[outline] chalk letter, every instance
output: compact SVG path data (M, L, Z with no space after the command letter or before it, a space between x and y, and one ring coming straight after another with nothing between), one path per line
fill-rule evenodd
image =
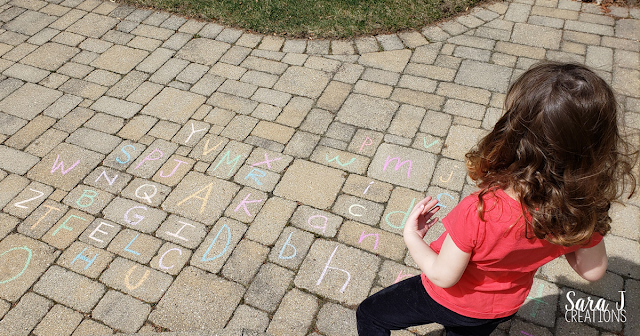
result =
M27 209L28 207L23 205L23 204L37 199L43 196L44 194L44 192L30 188L29 190L37 193L40 194L36 196L19 202L14 203L14 206L17 207Z
M229 160L231 152L229 149L220 160L216 166L214 167L213 171L217 170L218 167L225 161L227 165L231 165L233 162L233 164L229 170L228 176L229 175L230 176L242 155L240 155L236 156L233 160Z
M365 212L366 210L367 209L363 206L358 204L354 204L350 206L348 210L351 215L356 217L360 217L363 215L361 214L357 214L352 211L352 208L356 207L364 209Z
M92 190L83 190L83 194L77 199L76 204L80 207L87 207L92 205L95 199L95 198L98 194L96 191ZM85 198L89 199L89 203L87 204L82 204L81 200L83 199Z
M273 159L270 160L268 157L267 153L264 154L265 158L265 161L260 162L252 164L251 166L254 167L258 165L264 164L266 163L268 168L271 169L271 165L270 163L281 159L281 157L280 157Z
M140 253L136 251L129 249L129 248L136 239L138 238L139 234L139 232L128 244L124 249L124 251L126 251L132 253L136 255L140 255Z
M174 251L176 251L180 254L178 255L182 255L182 251L178 248L173 248L168 250L164 253L163 253L159 260L158 265L161 269L166 270L168 270L174 267L175 265L170 266L168 267L163 264L163 259L169 252Z
M157 188L155 185L149 184L143 184L137 188L135 192L135 196L146 201L150 204L154 203L153 202L152 198L157 194ZM150 195L145 192L143 192L143 196L140 196L139 193L140 189L144 188L145 187L150 187L154 190L152 194Z
M180 233L186 226L195 227L194 225L181 221L177 221L180 223L185 224L175 233L171 233L167 231L165 233L170 236L172 236L185 241L188 241L188 239L179 235Z
M179 206L188 200L192 198L194 198L198 199L202 201L201 207L199 212L202 214L208 201L209 196L214 182L211 182L210 184L199 190L194 193L176 204ZM205 197L202 197L196 196L205 190L206 188L206 192Z
M10 278L3 280L0 281L0 284L2 284L10 282L20 277L25 271L29 265L32 258L33 253L31 249L30 249L26 246L22 247L14 247L0 254L0 259L6 254L13 251L18 250L23 250L27 251L28 255L26 259L25 264L21 271L17 273L17 274ZM13 257L12 260L14 260Z
M373 140L371 138L367 137L365 137L365 139L361 146L359 150L359 152L361 152L365 146L369 146L373 144Z
M338 248L338 246L336 246L329 259L328 260L322 273L316 284L317 286L320 285L324 277L329 269L332 269L344 272L347 276L347 279L343 286L341 287L340 292L343 293L347 286L350 281L351 277L350 273L348 271L335 267L329 266L331 261L335 254Z
M72 219L73 218L77 218L81 220L85 221L87 220L83 218L75 215L70 215L52 234L52 236L54 236L60 231L58 230L64 229L68 231L73 231L73 228L66 225L68 221Z
M163 157L163 153L159 148L155 148L152 152L145 157L134 169L135 170L139 168L144 162L148 161L152 161L157 160ZM155 152L156 154L156 150L159 154L159 156L157 157L152 157Z
M388 166L393 160L397 160L395 166L395 171L398 171L404 164L408 162L409 166L407 172L407 178L410 178L410 174L412 165L412 161L411 160L401 161L400 157L391 158L389 155L386 160L383 168L383 172L386 171L386 170Z
M43 206L49 209L46 213L35 222L30 228L31 230L35 228L50 212L54 210L56 211L60 211L60 209L45 204Z
M86 246L72 261L70 264L74 264L76 260L80 259L81 260L87 262L87 264L84 268L84 270L91 266L91 265L95 260L97 258L98 254L94 254L96 255L91 259L88 258L83 255L83 253L87 250Z
M104 241L95 237L94 236L95 233L98 232L106 235L108 232L100 230L100 227L103 225L111 227L115 227L114 226L104 222L100 222L100 224L90 233L88 237L100 243L103 243Z
M258 186L263 185L263 184L258 178L267 176L266 175L266 172L259 170L261 169L253 168L247 175L245 178L245 180L250 177L255 181ZM263 175L254 174L254 171L261 173Z
M58 154L52 168L51 173L52 175L56 170L60 169L61 175L65 175L70 171L76 167L80 162L80 160L77 160L72 166L65 170L64 165L64 163L61 159L59 164L58 162L59 158Z
M436 207L446 208L446 205L445 205L441 203L440 204L441 200L442 195L443 196L447 196L453 200L455 200L455 198L449 194L447 193L441 193L436 196L438 197L436 197L439 202L439 203L436 204Z
M211 261L220 257L226 252L230 244L231 240L231 231L229 227L225 224L220 228L220 229L209 246L201 259L202 263L203 262ZM226 244L223 250L217 255L208 259L207 256L209 253L214 244L215 244L221 233L226 228L227 238Z
M189 142L189 141L193 135L194 134L202 131L206 131L207 129L205 128L197 130L195 130L194 124L192 121L191 126L192 129L191 133L187 139L186 138L185 144Z
M363 231L360 238L358 242L360 243L367 237L371 236L375 236L376 238L375 244L373 249L376 250L379 242L379 235L377 234L365 234L365 231Z
M108 174L107 176L106 170L102 170L104 171L98 176L94 182L99 182L97 181L101 178L100 177L104 176L104 179L106 179L108 184L111 185L114 183L118 176L118 174L117 174L112 178L114 179L109 179Z
M187 162L176 159L173 160L179 163L175 166L175 167L171 172L169 175L164 175L163 171L160 171L159 176L165 178L171 177L177 170L179 166L183 163L185 163L186 165Z
M138 282L137 284L132 286L130 283L129 278L130 277L132 273L138 265L134 265L125 275L124 283L125 283L126 288L130 290L134 290L136 289L147 279L150 274L150 270L147 269L142 277Z
M287 260L292 258L296 256L297 252L297 250L294 245L293 245L289 243L292 236L293 232L291 232L288 237L279 253L279 259L283 259ZM288 246L290 246L293 250L293 254L290 255L285 257L284 255L283 257L283 253L287 247Z
M406 278L413 276L414 275L409 273L407 274L403 274L403 271L401 270L396 279L394 282L394 284L399 282Z
M145 217L141 215L137 214L133 214L136 221L133 221L129 219L129 213L134 209L139 209L148 210L147 207L143 206L135 206L126 211L124 215L124 221L132 225L136 225L140 223Z
M202 155L205 156L209 154L210 152L215 150L221 145L223 141L222 140L214 147L210 149L208 147L210 140L211 139L207 139L207 140L204 146Z
M308 223L312 228L321 229L324 234L327 226L328 220L329 219L325 216L321 215L313 215L315 216L310 216L308 220ZM323 218L324 220L324 225L322 226L315 226L311 224L311 220L318 217Z
M249 193L238 205L235 209L234 212L237 212L242 206L247 216L252 216L248 210L246 206L246 204L257 203L262 201L262 199L258 200L254 200L248 201L249 196L250 198L251 193Z
M400 229L404 228L405 223L408 218L410 213L414 206L415 202L416 198L412 199L411 203L407 211L406 212L400 211L396 211L390 212L385 216L385 220L387 224L393 228ZM394 225L390 223L389 217L396 213L400 213L404 214L403 220L399 226Z
M325 156L328 163L335 161L342 167L349 165L355 161L356 159L355 157L353 158L349 161L345 163L343 163L339 160L339 156L335 156L333 159L329 159L328 153L327 152Z
M135 150L135 147L132 145L126 145L122 147L121 150L127 157L126 161L122 161L119 157L116 157L116 161L121 164L124 164L130 161L131 157L131 156L125 149L128 147L133 148L131 149Z

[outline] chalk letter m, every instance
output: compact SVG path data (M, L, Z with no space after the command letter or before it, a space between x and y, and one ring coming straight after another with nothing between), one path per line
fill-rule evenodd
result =
M72 166L65 170L64 163L61 159L59 163L58 164L59 159L59 155L58 154L52 168L51 173L52 175L56 170L60 169L62 175L65 175L79 164L81 160L77 160Z
M402 161L401 163L401 158L399 157L391 158L389 155L386 160L383 168L383 172L386 171L386 170L388 166L392 161L396 160L395 169L393 170L398 171L405 163L409 163L409 166L407 172L407 177L410 178L410 174L412 165L412 161L410 160Z

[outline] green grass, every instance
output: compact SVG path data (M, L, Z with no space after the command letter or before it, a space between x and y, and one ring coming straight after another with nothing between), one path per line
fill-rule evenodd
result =
M288 37L348 38L357 36L400 31L413 28L419 30L425 25L442 19L467 9L481 0L232 0L123 0L127 3L164 10L194 18L207 20L264 34L275 34Z

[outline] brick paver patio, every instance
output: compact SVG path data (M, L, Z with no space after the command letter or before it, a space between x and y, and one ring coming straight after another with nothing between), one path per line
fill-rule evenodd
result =
M95 0L3 0L0 9L0 251L0 335L105 335L115 333L204 331L247 329L277 335L355 335L355 306L369 294L419 272L399 236L409 209L426 194L439 198L444 214L475 188L465 176L464 155L498 119L509 82L538 60L576 61L592 67L616 89L629 131L640 130L640 10L612 6L607 14L594 4L565 0L516 0L483 5L453 19L413 32L364 37L349 41L303 40L264 36L160 12ZM597 335L640 335L640 195L612 207L613 229L605 240L611 261L606 277L594 284L581 280L561 258L541 267L527 301L514 320L495 331L494 336ZM609 310L587 318L564 308L583 298L605 299ZM392 333L396 336L444 334L437 324ZM435 239L443 230L441 223L429 232L427 239ZM625 290L625 312L614 309ZM640 145L637 132L632 142Z

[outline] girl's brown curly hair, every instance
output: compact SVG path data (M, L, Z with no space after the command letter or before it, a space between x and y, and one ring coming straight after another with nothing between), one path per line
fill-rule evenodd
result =
M483 196L496 188L512 188L518 195L526 219L525 234L528 239L530 229L536 237L558 245L569 246L588 242L594 231L604 235L611 229L608 213L611 202L622 194L622 183L630 181L632 195L635 189L636 179L632 171L638 154L622 137L618 127L619 114L614 94L608 84L585 66L574 64L542 63L531 68L510 86L505 101L505 113L496 124L493 130L479 142L477 148L466 154L469 176L477 182L481 190L479 194L479 215L483 219L484 209Z

